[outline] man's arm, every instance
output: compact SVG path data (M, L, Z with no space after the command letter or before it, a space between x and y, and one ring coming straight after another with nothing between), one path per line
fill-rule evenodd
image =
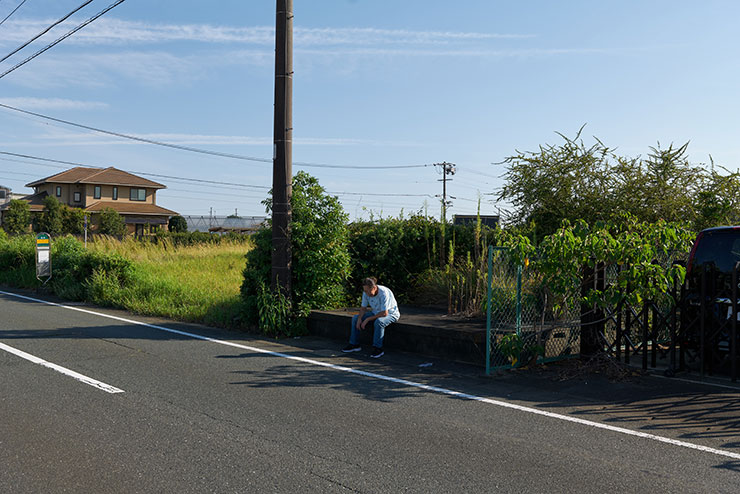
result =
M363 329L364 326L362 324L364 314L367 312L367 308L364 306L360 306L360 310L356 324L357 329Z
M362 322L362 328L364 328L367 323L373 321L378 318L387 316L388 314L388 310L384 310L370 317L369 317ZM363 312L360 317L361 318L363 313L365 312Z

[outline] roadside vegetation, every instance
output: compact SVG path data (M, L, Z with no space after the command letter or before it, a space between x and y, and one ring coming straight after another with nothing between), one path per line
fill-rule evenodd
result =
M655 257L687 250L696 231L705 227L740 223L740 173L729 172L716 164L693 164L687 159L688 145L651 148L646 157L622 157L597 138L592 146L584 143L581 129L573 139L564 137L561 145L542 145L537 152L519 152L505 160L504 184L496 193L513 207L495 231L478 223L462 226L446 225L422 211L391 218L373 217L352 223L336 197L327 194L317 179L302 171L293 177L292 228L293 276L289 295L270 288L271 227L269 223L251 236L187 233L185 219L173 218L169 232L138 238L95 237L86 250L77 238L54 236L53 251L54 276L47 287L60 297L127 309L139 313L221 326L255 329L270 336L290 336L304 333L309 310L352 306L359 303L359 279L375 275L381 284L391 287L401 303L446 307L449 312L480 316L485 312L487 246L506 246L512 263L538 271L538 285L531 290L547 291L551 298L599 305L618 304L629 288L631 302L656 298L684 277L682 266L659 267ZM14 236L0 232L0 284L32 289L36 286L33 236L21 232L28 223L28 210L16 201L5 226ZM583 266L599 263L620 265L617 287L604 293L591 292L584 301L576 288ZM43 214L34 220L37 229L78 231L80 216L49 201ZM495 286L496 304L511 304L511 294ZM269 195L263 202L269 217L272 205Z
M102 273L93 274L95 290L91 293L94 302L127 309L135 313L158 316L222 327L239 327L241 319L241 303L239 292L245 261L244 255L252 246L247 237L240 240L225 240L217 244L203 243L180 245L165 237L158 242L143 242L129 238L122 241L108 237L99 237L88 246L91 252L102 254L113 253L131 261L131 281L120 285Z
M192 240L186 241L181 234L178 238L180 245L164 236L153 242L144 242L131 238L120 240L112 237L98 236L89 242L86 250L82 241L72 236L54 238L52 245L53 276L44 289L64 299L88 301L98 305L126 309L139 314L153 315L223 327L241 327L241 303L239 292L245 260L244 255L252 247L249 238L225 239L216 243L199 243ZM35 277L35 247L33 235L19 235L10 237L0 230L0 284L23 288L37 288L42 285Z

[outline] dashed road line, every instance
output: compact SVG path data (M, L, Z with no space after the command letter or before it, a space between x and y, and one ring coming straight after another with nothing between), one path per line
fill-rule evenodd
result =
M97 380L37 357L5 344L0 343L0 349L36 364L46 367L73 378L79 381L111 394L124 392L123 390Z

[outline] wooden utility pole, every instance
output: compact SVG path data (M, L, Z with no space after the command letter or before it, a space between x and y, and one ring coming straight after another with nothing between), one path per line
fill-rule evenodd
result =
M272 213L272 260L271 285L273 289L281 288L286 295L291 294L291 229L292 163L292 86L293 68L292 64L293 40L293 0L277 0L276 5L275 93L274 118L273 194Z

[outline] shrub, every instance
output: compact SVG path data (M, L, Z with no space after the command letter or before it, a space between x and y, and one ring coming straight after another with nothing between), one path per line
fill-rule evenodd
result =
M186 219L179 215L177 215L170 218L168 226L169 231L174 233L178 233L187 232L188 227Z
M11 234L19 234L28 232L31 221L30 207L28 202L20 200L11 200L8 209L4 215L3 226L6 231Z
M84 233L85 214L83 210L79 208L73 208L63 204L61 211L62 223L62 232L68 234L79 235Z
M99 220L98 233L107 235L120 236L124 235L126 232L125 224L122 216L118 212L111 208L105 208L101 211Z
M145 241L150 241L158 243L169 242L172 246L177 247L200 245L220 245L225 242L240 243L250 244L252 240L250 235L241 234L234 232L230 232L224 235L215 234L197 231L189 232L168 232L160 231L153 237L144 238L138 240Z
M130 261L117 254L85 250L82 243L73 237L67 236L58 238L52 242L52 277L47 286L57 295L65 299L78 300L86 300L89 296L88 290L96 272L116 281L121 286L127 285L132 279L132 266ZM35 238L32 234L0 239L0 283L22 288L31 288L38 287L40 283L36 278L35 263Z
M54 292L61 297L74 300L81 300L88 299L90 284L96 272L115 280L120 285L125 285L131 278L132 266L130 261L118 254L85 250L82 243L73 237L69 236L58 239L53 245L52 255L53 269L53 276L50 284Z
M62 217L62 207L58 200L53 196L49 195L43 200L44 208L36 223L36 232L45 232L54 235L58 235L62 233L63 226Z
M300 172L293 177L291 249L292 247L292 309L294 318L305 314L309 308L337 307L346 300L345 283L350 271L350 259L348 249L347 215L343 210L337 197L327 195L316 179L305 172ZM260 229L254 236L256 246L247 255L247 260L241 292L245 305L247 319L253 324L258 324L260 315L259 308L260 296L264 294L260 288L270 284L272 248L272 227ZM268 213L273 205L269 197L265 202ZM285 327L284 331L288 334L295 328Z
M2 242L0 242L0 283L6 284L23 288L29 288L37 286L35 267L35 241L33 235L20 235L12 237L8 237Z

